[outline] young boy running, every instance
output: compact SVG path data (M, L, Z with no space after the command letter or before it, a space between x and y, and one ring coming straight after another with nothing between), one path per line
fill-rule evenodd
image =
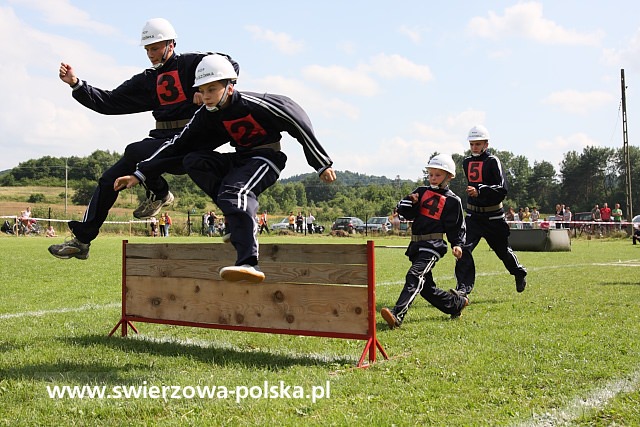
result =
M444 239L445 234L451 246L453 255L458 259L463 255L461 247L465 240L465 222L460 198L448 188L449 181L455 177L455 163L449 155L436 155L427 163L429 186L419 187L399 202L397 207L399 214L409 220L413 220L411 241L406 252L412 264L406 275L404 287L393 309L383 308L380 313L391 328L399 327L418 293L435 307L454 318L460 317L461 311L469 304L466 296L462 296L439 289L434 282L431 271L438 260L447 253L447 244Z

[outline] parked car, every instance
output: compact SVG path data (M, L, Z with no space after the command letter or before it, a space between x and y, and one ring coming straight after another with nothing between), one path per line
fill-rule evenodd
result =
M358 232L363 232L365 227L365 223L360 218L354 217L341 217L336 219L332 226L332 231L341 230L345 231L349 233Z
M379 232L377 233L383 232L390 233L392 230L392 225L388 217L370 217L366 222L366 229L371 232Z
M270 229L274 231L287 230L289 227L289 219L288 217L284 217L283 219L278 222L274 223L271 224Z
M588 222L592 221L592 214L589 210L589 212L584 212L574 213L572 221L583 222Z
M632 220L633 225L632 234L632 240L634 245L636 245L638 240L640 240L640 215L636 215Z

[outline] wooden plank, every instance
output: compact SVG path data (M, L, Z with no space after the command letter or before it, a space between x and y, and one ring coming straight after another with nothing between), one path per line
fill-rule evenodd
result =
M127 278L126 297L126 307L127 315L156 319L279 329L339 333L367 334L368 330L367 311L367 287L345 286L262 283L258 285L242 282L232 283L190 278L132 276Z
M366 264L366 244L264 244L259 247L260 264L293 262L304 263L333 263L338 262L342 264ZM176 243L155 244L151 243L127 243L127 258L150 259L174 259L219 261L232 266L236 258L235 248L231 244L215 243L194 243L190 244Z
M321 263L313 264L305 264L293 263L269 263L261 264L260 267L267 277L263 283L278 283L282 282L297 283L322 283L326 284L367 285L367 270L366 265L346 265ZM204 279L221 281L218 272L220 268L229 265L219 261L201 260L165 259L134 259L128 258L126 265L126 276L176 277Z
M234 247L229 244L215 243L194 243L190 244L176 243L164 243L160 244L146 243L128 243L126 247L126 255L127 259L160 259L167 260L171 259L190 260L206 260L223 262L227 265L233 265L236 258L236 252Z

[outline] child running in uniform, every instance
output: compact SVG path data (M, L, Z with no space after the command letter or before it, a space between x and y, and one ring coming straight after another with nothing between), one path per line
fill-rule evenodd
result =
M219 55L209 55L202 59L196 70L195 83L203 97L205 105L197 111L180 135L167 142L150 158L139 163L134 174L117 178L114 183L114 190L132 187L142 181L162 163L162 158L185 154L183 164L191 179L222 209L227 225L226 231L237 252L236 265L221 268L220 275L224 280L234 281L245 280L257 283L262 281L265 277L258 267L258 251L256 215L258 211L258 196L276 182L288 158L280 149L281 132L286 131L302 145L307 162L314 168L323 182L330 183L336 179L332 161L314 135L310 120L302 108L289 98L281 95L237 91L234 86L238 76L228 59ZM234 153L219 153L207 147L217 148L228 142L236 149Z
M420 186L397 204L398 213L409 220L413 220L411 241L406 252L412 264L406 275L404 287L393 309L384 308L380 311L382 316L392 329L401 326L406 314L418 294L419 294L435 307L454 318L458 318L463 310L468 304L468 299L453 292L447 292L437 287L433 279L431 271L438 260L447 253L447 244L444 239L445 235L451 245L453 254L458 260L462 254L461 246L465 243L465 225L461 199L448 188L449 181L455 177L455 164L449 155L436 155L427 163L429 186Z

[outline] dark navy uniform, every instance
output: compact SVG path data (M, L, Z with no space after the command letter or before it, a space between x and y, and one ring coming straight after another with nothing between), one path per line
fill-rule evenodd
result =
M508 238L510 234L509 226L506 221L502 203L508 192L508 184L505 178L500 160L485 150L482 154L476 157L472 156L464 158L462 166L469 185L475 187L478 191L478 197L467 196L466 216L467 234L462 257L456 264L455 272L457 281L457 290L469 294L474 287L476 271L472 253L482 237L485 239L490 247L502 261L510 274L523 279L527 273L526 269L521 265L509 244Z
M334 164L314 135L311 123L307 115L300 106L286 96L234 91L229 104L219 111L209 112L204 106L199 109L180 135L169 141L152 156L139 164L135 175L142 183L150 176L157 175L165 158L185 154L183 163L186 171L193 180L222 210L228 225L226 232L231 233L231 241L239 254L235 265L257 265L258 260L257 225L255 219L258 209L258 196L266 189L275 183L286 163L287 157L280 149L281 132L287 132L302 145L308 163L319 175ZM235 153L219 153L212 150L228 142L235 148Z
M412 240L407 249L406 254L413 264L407 273L404 287L396 303L395 307L391 310L399 327L418 293L435 307L445 313L452 315L458 315L465 306L465 298L439 289L434 282L431 271L438 260L447 253L447 244L443 238L445 234L451 246L462 246L465 241L465 227L464 216L460 198L447 188L443 189L434 189L430 187L419 187L413 192L418 194L418 203L413 204L408 195L397 204L398 213L409 220L413 220L412 229Z
M137 163L153 154L165 141L180 133L183 128L199 107L192 102L197 89L193 87L196 66L207 53L173 54L158 70L150 68L134 76L113 90L102 90L79 80L73 88L72 96L83 105L101 114L110 115L128 114L151 111L156 121L156 128L151 130L148 137L127 146L122 158L102 175L95 190L82 222L70 221L69 226L78 240L83 243L89 243L97 237L100 228L106 219L108 212L117 199L119 193L112 188L116 178L133 173ZM147 177L146 187L160 198L164 197L169 191L167 182L161 177L162 173L185 174L181 157L166 158L162 165L158 166L156 174ZM230 60L237 72L240 66L224 54Z

